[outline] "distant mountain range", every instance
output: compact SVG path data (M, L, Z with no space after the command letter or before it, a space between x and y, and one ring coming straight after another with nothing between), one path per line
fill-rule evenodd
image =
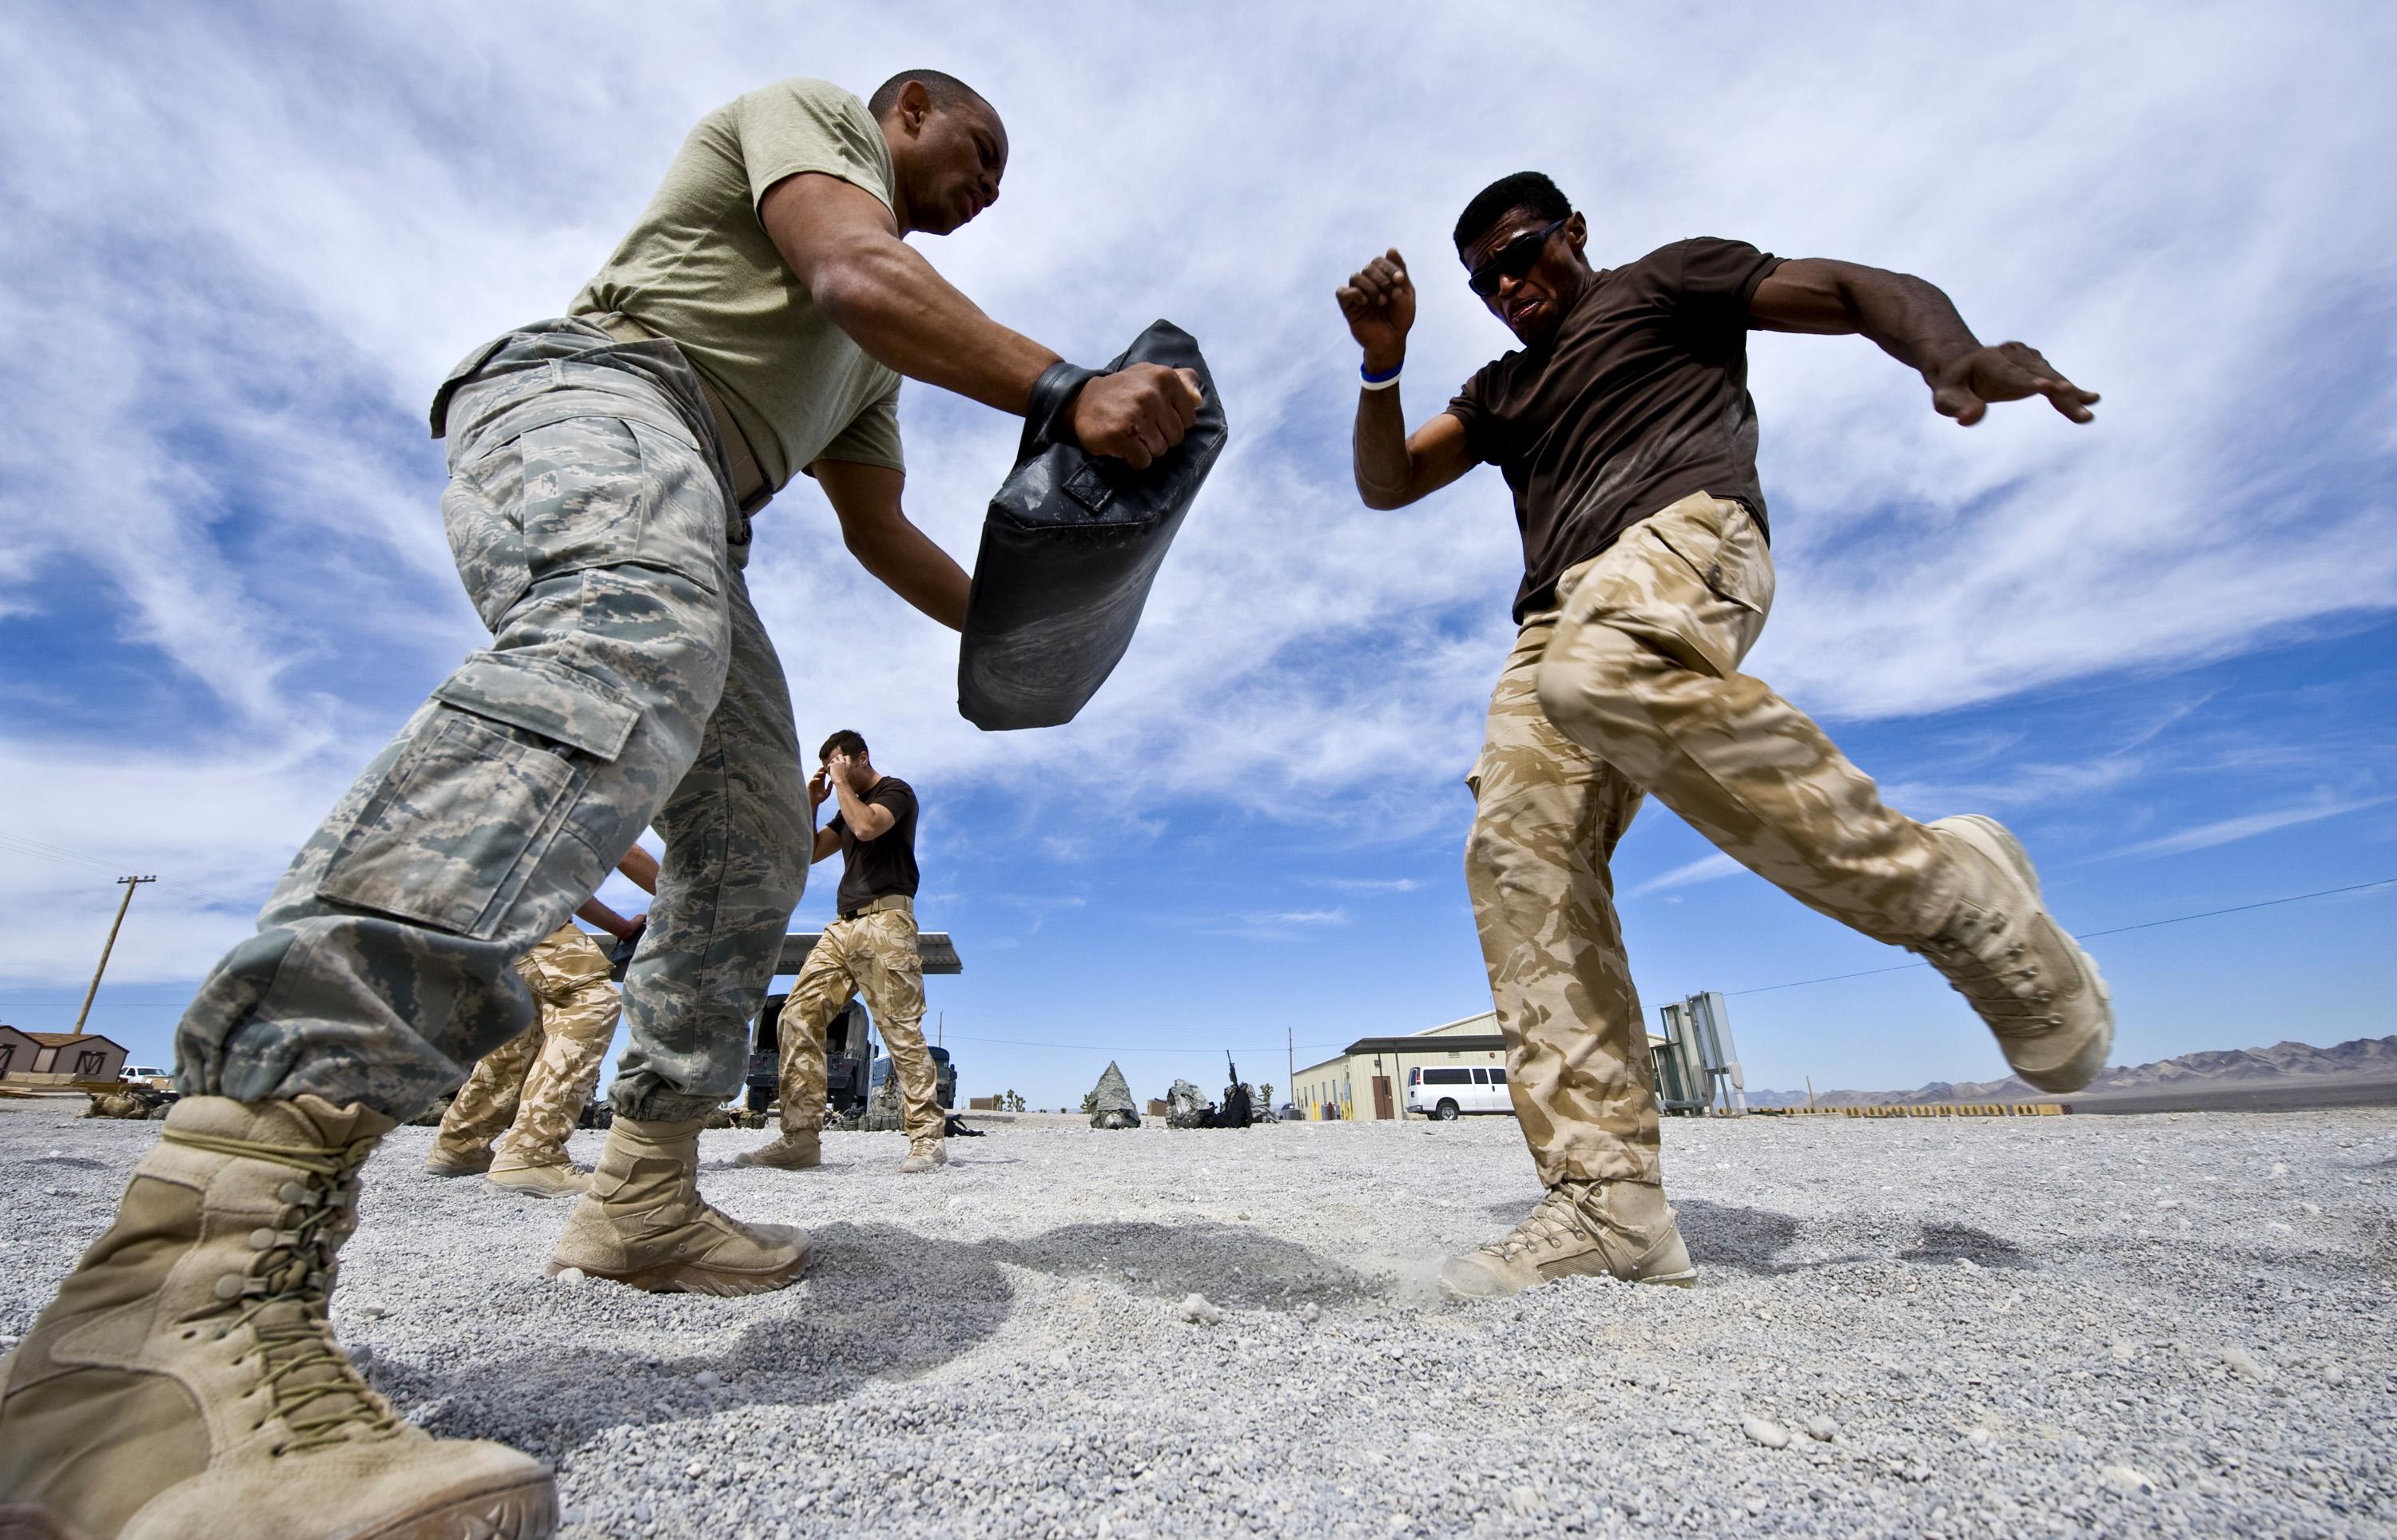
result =
M2081 1095L2178 1088L2200 1083L2225 1084L2321 1076L2377 1076L2397 1079L2397 1034L2377 1039L2356 1039L2327 1049L2290 1041L2264 1048L2194 1053L2135 1067L2109 1067ZM2002 1080L1979 1082L1935 1082L1903 1092L1816 1091L1816 1106L2014 1102L2047 1095L2011 1075ZM1748 1091L1750 1107L1774 1108L1808 1105L1806 1092Z

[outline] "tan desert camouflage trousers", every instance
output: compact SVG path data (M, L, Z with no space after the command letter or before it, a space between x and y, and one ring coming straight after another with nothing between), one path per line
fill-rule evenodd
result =
M433 1158L454 1165L497 1143L496 1154L527 1166L566 1163L566 1144L592 1094L622 1013L608 955L594 938L570 923L555 932L514 965L536 1002L535 1025L481 1059L443 1118Z
M1510 1094L1541 1178L1659 1181L1658 1117L1643 1015L1626 959L1608 861L1649 793L1735 859L1818 911L1887 943L1929 936L1954 908L1957 883L1927 830L1883 804L1873 782L1848 762L1812 720L1737 668L1760 633L1774 597L1774 575L1764 536L1742 504L1700 494L1669 505L1560 581L1560 609L1529 615L1492 697L1484 746L1470 777L1477 807L1466 856L1466 877L1507 1055Z
M831 922L808 957L785 1002L779 1028L779 1072L783 1128L790 1133L813 1132L822 1128L825 1115L827 1029L832 1019L860 992L888 1050L902 1097L905 1130L911 1142L942 1138L946 1117L938 1104L936 1070L920 1029L925 1002L917 923L907 899L879 900L892 907Z

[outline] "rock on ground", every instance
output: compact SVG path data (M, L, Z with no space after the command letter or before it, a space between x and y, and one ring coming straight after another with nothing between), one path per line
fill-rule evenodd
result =
M1787 1119L1667 1123L1665 1167L1700 1279L1688 1292L1575 1279L1506 1301L1446 1303L1431 1286L1443 1255L1505 1230L1537 1195L1514 1124L1267 1124L1241 1132L997 1127L932 1176L899 1177L900 1135L831 1135L822 1170L788 1173L723 1164L769 1133L704 1133L705 1191L736 1215L810 1227L817 1261L795 1288L744 1299L641 1295L598 1280L562 1289L540 1268L569 1209L422 1173L430 1130L400 1129L372 1162L335 1317L380 1387L436 1433L503 1438L557 1463L569 1539L877 1533L932 1535L1436 1534L2397 1534L2397 1111L1929 1122ZM0 1210L0 1347L20 1334L106 1216L154 1125L73 1119L74 1109L0 1102L0 1161L18 1196ZM1181 1308L1195 1293L1222 1319L1195 1331ZM1749 1418L1784 1435L1780 1448L1751 1441Z

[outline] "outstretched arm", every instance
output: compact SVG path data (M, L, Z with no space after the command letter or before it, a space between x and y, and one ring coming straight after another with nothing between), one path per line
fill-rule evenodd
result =
M822 311L871 357L898 372L1019 416L1025 413L1035 382L1060 357L1050 349L990 319L902 239L890 209L866 191L831 175L801 172L772 185L757 205L763 225L782 257ZM1081 447L1093 454L1118 457L1139 469L1182 440L1194 419L1200 394L1195 372L1140 363L1089 382L1074 404L1070 421Z
M1461 419L1443 411L1411 434L1406 431L1398 384L1360 389L1352 445L1355 481L1361 498L1370 509L1387 510L1406 506L1462 477L1474 464ZM1335 294L1361 352L1365 370L1386 376L1402 367L1406 337L1415 315L1415 294L1400 255L1393 248L1353 275Z
M951 557L911 523L901 506L905 473L891 467L824 458L810 467L839 521L845 544L865 570L926 615L954 630L963 631L971 585L967 575Z
M2078 389L2035 350L2020 342L1980 345L1943 291L1915 276L1838 260L1812 259L1785 261L1759 284L1750 301L1750 321L1761 329L1825 335L1861 334L1922 375L1932 391L1935 409L1968 427L1983 418L1989 404L2042 395L2072 422L2091 422L2098 394Z

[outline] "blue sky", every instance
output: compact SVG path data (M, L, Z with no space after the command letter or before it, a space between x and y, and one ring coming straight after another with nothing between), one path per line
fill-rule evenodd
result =
M1425 290L1404 399L1418 419L1506 340L1446 267L1444 232L1472 190L1523 165L1547 168L1591 216L1595 251L1622 259L1694 232L1908 269L1946 286L1984 338L2023 337L2107 399L2091 429L2016 407L1967 432L1933 416L1921 384L1860 340L1759 338L1751 352L1782 590L1752 669L1810 710L1909 812L1991 811L2025 835L2067 924L2092 930L2397 875L2397 523L2390 519L2394 107L2375 72L2397 28L2378 7L2117 7L2033 20L1826 6L1796 17L1591 7L1533 35L1453 7L1047 7L1037 29L972 7L554 7L376 9L20 6L0 20L0 299L14 325L0 423L0 1018L38 1029L70 1023L125 870L169 879L141 892L92 1020L147 1057L163 1054L177 1007L341 786L477 635L441 543L422 402L450 360L504 325L556 312L635 215L690 122L732 94L786 73L869 86L899 67L945 67L981 85L1009 119L1015 154L1001 204L926 254L996 315L1076 357L1102 359L1158 313L1193 329L1214 363L1235 434L1117 679L1072 728L984 737L954 714L954 643L856 573L811 489L785 494L764 517L752 582L790 670L804 737L852 724L924 795L925 924L955 932L969 972L930 986L966 1086L1069 1102L1117 1055L1144 1096L1177 1074L1220 1085L1222 1047L1279 1084L1286 1030L1302 1065L1362 1033L1410 1030L1487 1006L1458 866L1480 707L1505 647L1518 551L1494 471L1397 515L1359 508L1346 469L1354 360L1330 291L1363 258L1399 245ZM2122 1057L2397 1031L2381 967L2397 888L2104 939ZM1799 909L1652 806L1616 863L1637 977L1651 1007L1697 989L1744 989L1905 961ZM1919 970L1732 999L1751 1084L1895 1086L2002 1069L1961 1003ZM1011 422L914 385L902 397L914 516L962 557L1012 449ZM820 923L834 883L824 867L798 917Z

